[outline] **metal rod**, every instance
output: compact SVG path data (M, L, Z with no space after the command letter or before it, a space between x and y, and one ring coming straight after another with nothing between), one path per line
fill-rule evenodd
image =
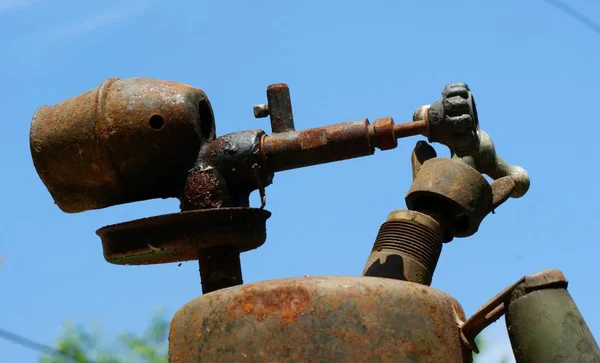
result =
M393 129L394 135L397 139L411 136L422 135L427 136L429 131L429 127L426 120L421 120L399 124L395 124Z
M428 123L424 120L409 122L392 126L381 133L377 133L367 119L347 122L304 130L276 133L264 137L262 143L262 150L270 170L275 172L315 165L366 156L374 154L376 146L381 145L381 139L392 140L405 137L428 134ZM390 148L396 147L393 144Z
M203 295L217 290L243 284L240 256L240 252L234 247L227 247L221 246L203 250L199 257L199 269L201 280Z
M271 128L273 133L278 133L295 130L291 102L289 86L283 83L275 84L268 86L267 90L268 106L271 122Z

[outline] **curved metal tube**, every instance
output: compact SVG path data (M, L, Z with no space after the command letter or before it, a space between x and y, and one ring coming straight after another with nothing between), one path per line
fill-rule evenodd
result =
M452 159L463 162L475 168L480 172L489 176L495 180L508 176L513 179L515 183L515 187L509 197L518 198L526 194L530 186L530 177L526 170L520 166L510 164L500 157L495 150L495 146L490 136L480 128L478 131L480 142L477 152L470 156L463 157L459 157L455 154L452 155Z

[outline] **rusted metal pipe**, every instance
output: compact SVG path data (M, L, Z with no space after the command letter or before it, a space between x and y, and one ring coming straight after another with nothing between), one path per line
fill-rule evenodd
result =
M363 271L363 276L382 277L418 283L424 285L430 285L442 248L442 242L444 235L439 223L434 219L423 213L405 210L398 210L389 214L385 223L383 223L379 231L371 253Z
M198 256L199 262L199 270L201 278L202 289L203 295L220 289L243 284L240 256L240 252L238 248L229 246L220 246L203 250Z
M370 142L369 135L369 121L364 119L359 121L355 121L298 131L274 134L263 138L261 150L269 170L275 172L314 165L375 154L374 149Z
M284 83L283 83L269 85L267 89L268 109L271 120L272 133L277 133L295 130L289 87Z
M414 136L419 135L428 136L429 130L429 126L426 120L419 120L400 124L395 124L393 128L395 137L400 138Z
M270 171L275 172L366 156L373 155L376 147L385 150L394 149L397 145L396 139L421 134L426 134L427 128L425 121L412 122L395 125L391 118L383 118L375 121L373 125L366 119L341 123L298 131L292 131L273 134L263 138L261 150L265 158Z

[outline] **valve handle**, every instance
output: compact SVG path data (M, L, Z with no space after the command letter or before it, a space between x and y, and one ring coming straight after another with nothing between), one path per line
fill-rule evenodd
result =
M509 198L519 198L526 194L530 185L530 177L526 170L520 166L509 164L497 154L494 144L490 136L479 127L479 121L475 102L471 91L466 83L454 83L446 85L442 93L442 100L418 108L413 115L413 121L425 119L429 125L428 136L428 141L442 143L450 149L452 159L470 166L495 180L492 184L493 194L493 209L499 206Z
M429 128L427 136L429 142L436 142L448 146L453 154L455 153L460 156L465 156L470 155L478 149L479 143L479 135L477 132L479 128L479 122L474 98L468 86L464 83L453 83L445 86L442 92L442 100L437 101L430 105L424 105L417 109L413 115L413 121L426 120Z

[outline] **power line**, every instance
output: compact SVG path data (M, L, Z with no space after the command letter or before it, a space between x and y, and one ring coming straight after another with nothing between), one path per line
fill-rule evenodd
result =
M576 20L577 21L596 33L600 35L600 24L577 10L569 5L565 3L560 0L541 0L543 1Z
M75 357L66 353L55 349L46 345L39 343L6 330L0 328L0 338L1 338L29 349L43 353L55 356L61 356L71 360L77 362ZM87 363L94 363L88 360Z

